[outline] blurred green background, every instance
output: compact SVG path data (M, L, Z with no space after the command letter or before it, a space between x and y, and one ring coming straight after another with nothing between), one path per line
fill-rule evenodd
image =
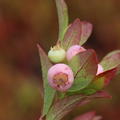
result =
M38 42L47 52L51 45L54 45L57 39L58 29L58 25L56 9L54 0L0 0L0 120L37 120L40 116L42 104L41 90L42 88L41 71L38 52L36 45ZM94 48L98 54L99 61L106 54L111 51L115 49L120 49L120 1L118 0L65 0L69 8L70 22L71 22L78 17L82 20L88 21L92 23L94 27L93 32L87 43L86 42L85 47L90 48ZM104 119L102 120L119 120L120 118L120 84L120 75L117 80L115 78L107 89L112 95L114 97L110 100L103 100L95 101L90 104L83 107L77 110L77 112L73 112L68 116L64 119L69 120L79 114L91 110L97 110L98 114L103 115Z

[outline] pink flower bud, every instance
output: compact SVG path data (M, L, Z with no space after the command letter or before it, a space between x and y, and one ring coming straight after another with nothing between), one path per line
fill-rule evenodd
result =
M86 51L87 50L79 45L74 45L70 47L67 51L66 56L67 60L71 60L72 58L73 57L79 53L82 52Z
M104 70L102 66L103 65L98 64L97 74L95 75L97 75L103 72Z
M52 87L57 90L62 92L66 91L72 86L74 79L73 73L70 67L64 64L55 64L57 65L53 65L48 71L48 81L51 87Z

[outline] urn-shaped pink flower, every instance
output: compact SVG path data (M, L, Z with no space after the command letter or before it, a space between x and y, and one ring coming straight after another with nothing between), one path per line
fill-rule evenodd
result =
M64 64L56 64L52 66L48 71L48 81L50 85L50 86L57 90L62 92L66 91L72 86L74 79L73 73L71 69L68 65Z
M82 52L86 51L87 50L79 45L74 45L72 46L67 50L66 57L68 61L72 59L72 57L73 57L79 53Z

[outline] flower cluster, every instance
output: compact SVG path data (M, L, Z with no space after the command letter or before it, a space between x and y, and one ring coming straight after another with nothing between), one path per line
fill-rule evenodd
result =
M38 45L39 52L40 56L42 72L43 81L44 95L44 102L42 116L41 114L40 120L41 120L45 117L46 120L58 120L62 119L65 115L78 105L82 105L88 102L89 101L93 100L93 98L107 98L111 97L105 91L103 91L104 87L108 85L113 77L114 77L119 74L120 74L120 50L116 50L112 52L107 55L99 62L98 61L96 52L92 49L87 49L83 46L90 36L92 32L92 28L93 28L91 23L84 21L80 21L80 19L76 19L74 22L69 25L68 24L68 17L67 6L64 0L55 0L58 12L59 28L59 35L58 40L55 46L50 49L47 55L42 48ZM86 116L90 116L90 120L93 119L101 119L101 117L95 116L94 112L90 113L88 113L82 116L79 116L76 120L80 119L82 120L86 119Z
M48 53L48 57L50 61L51 61L53 65L48 71L48 81L50 86L57 90L61 92L65 92L70 90L69 89L73 86L73 90L74 88L74 82L81 86L83 83L87 85L84 86L83 84L83 88L88 88L87 89L90 87L89 92L91 89L95 92L99 87L99 90L103 89L109 82L112 79L116 72L116 67L118 66L114 66L113 68L106 70L104 70L104 68L101 63L98 63L97 56L94 50L91 51L86 49L81 45L84 43L85 43L89 37L92 31L92 26L90 23L86 22L82 22L78 19L76 19L69 27L66 32L65 35L64 40L61 44L61 42L57 42L57 46L56 44L53 48L52 47ZM80 78L78 78L77 74L81 73L80 66L82 70L82 65L85 72L86 71L87 71L94 77L90 78L87 79L91 79L88 83L86 79L87 75L88 74L84 73L86 75L80 76L82 79L83 80L79 80ZM77 33L72 39L69 38L70 36L71 38L74 33L75 35L74 31L78 32ZM72 60L76 58L72 66L70 65ZM87 66L88 68L84 68L84 64L92 64ZM77 91L82 90L78 88L76 89L78 90L74 89ZM103 76L104 79L100 80ZM89 72L88 69L90 66L91 68L90 67ZM80 42L82 41L82 44ZM73 70L76 69L76 71ZM92 70L93 72L93 73L91 72ZM89 61L88 63L86 62ZM77 80L76 78L77 75Z
M74 81L74 76L72 70L68 65L62 63L64 63L65 59L68 62L75 56L80 53L85 51L87 50L83 47L79 45L75 45L71 46L66 52L62 47L61 49L60 45L58 45L54 46L48 53L48 56L51 61L51 62L56 63L58 63L54 65L49 69L48 74L48 79L50 86L59 91L67 91L72 85ZM97 75L103 72L103 68L102 65L98 64L98 67L96 75ZM61 62L62 64L60 64Z

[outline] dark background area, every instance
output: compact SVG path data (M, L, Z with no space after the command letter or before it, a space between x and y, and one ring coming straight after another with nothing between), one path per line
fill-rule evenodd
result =
M0 120L37 120L40 116L42 104L42 99L40 94L42 82L41 77L41 71L39 57L36 45L39 42L43 48L48 51L51 45L54 45L57 40L58 28L57 14L54 0L0 0ZM111 51L116 49L120 49L120 0L65 0L68 5L69 9L70 22L79 17L82 20L90 21L93 25L93 32L87 43L84 46L87 48L94 48L98 55L99 61L106 54ZM119 120L120 110L120 76L112 81L110 85L107 89L111 94L113 98L109 100L101 100L95 101L85 106L74 111L65 118L69 120L77 115L81 113L87 112L91 110L97 110L97 113L103 116L105 118L102 120Z

